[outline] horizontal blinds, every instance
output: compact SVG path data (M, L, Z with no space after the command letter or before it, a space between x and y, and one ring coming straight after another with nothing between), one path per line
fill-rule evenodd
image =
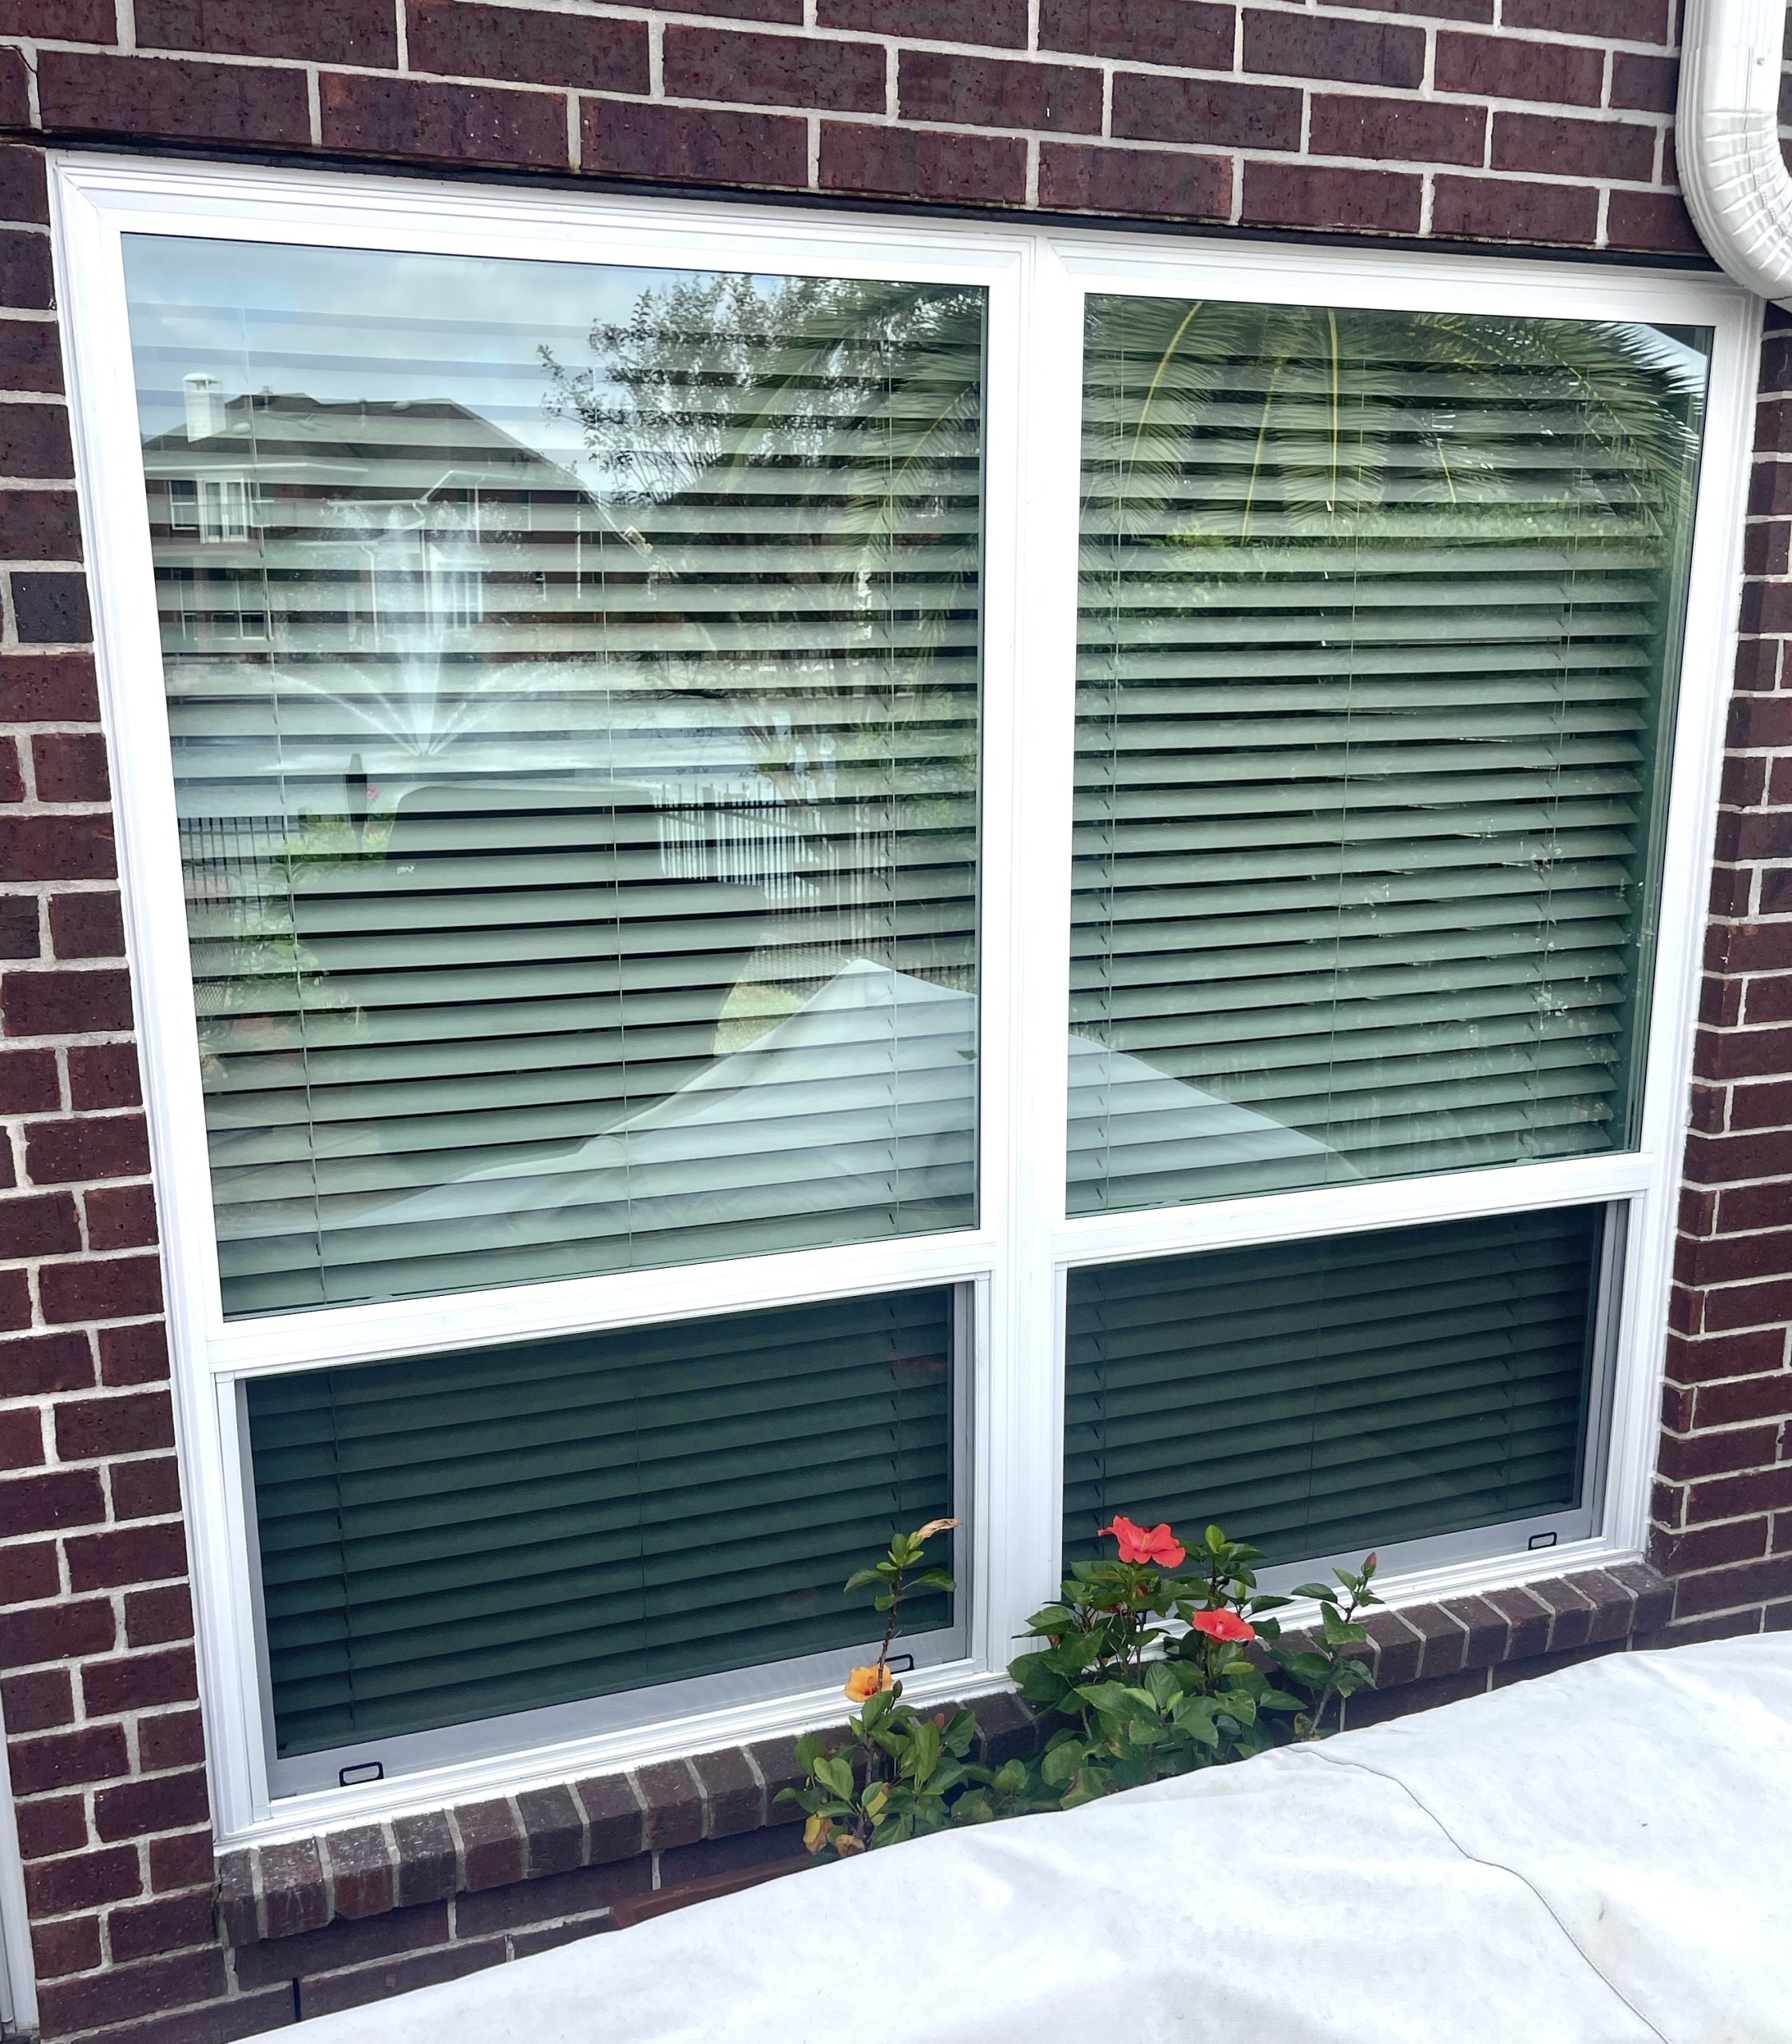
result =
M868 1598L842 1595L846 1576L892 1535L953 1511L953 1292L944 1289L250 1381L247 1397L273 1711L281 1755L311 1752L860 1645L879 1629ZM952 1599L930 1592L904 1607L910 1633L949 1625Z
M1574 1507L1580 1499L1604 1210L1574 1208L1074 1270L1068 1279L1064 1540L1069 1558L1096 1552L1095 1528L1116 1510L1139 1521L1195 1528L1213 1522L1283 1563L1447 1534Z
M1663 708L1671 675L1705 359L1687 342L1647 327L1107 299L1092 302L1086 365L1072 1028L1120 1059L1072 1061L1071 1209L1088 1211L1586 1152L1627 1141L1655 859ZM1165 1081L1182 1090L1183 1112L1164 1115Z
M228 273L193 243L137 240L130 251L132 304L224 1294L232 1315L386 1298L933 1230L974 1222L982 303L973 291L250 248Z

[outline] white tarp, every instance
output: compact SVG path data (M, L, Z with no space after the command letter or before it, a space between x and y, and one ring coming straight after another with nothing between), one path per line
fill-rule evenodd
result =
M1417 1717L1059 1813L922 1840L308 2025L305 2044L1766 2044L1792 2040L1792 1636L1771 1636L1652 1654L1619 1654Z

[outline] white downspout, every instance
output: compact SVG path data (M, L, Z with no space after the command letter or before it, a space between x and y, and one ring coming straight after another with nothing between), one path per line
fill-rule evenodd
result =
M1688 208L1709 252L1728 274L1762 297L1792 305L1792 177L1780 150L1778 109L1787 0L1685 0L1675 145L1680 180Z

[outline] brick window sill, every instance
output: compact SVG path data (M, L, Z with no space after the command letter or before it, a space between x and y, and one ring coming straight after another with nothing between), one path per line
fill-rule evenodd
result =
M344 1986L373 1963L405 1986L611 1927L613 1904L689 1886L691 1900L747 1869L799 1856L799 1812L775 1798L797 1780L793 1740L787 1737L288 1842L228 1851L218 1860L220 1919L240 1985L339 1974ZM1374 1723L1631 1646L1650 1644L1670 1617L1671 1588L1651 1567L1634 1563L1423 1606L1374 1612L1368 1622L1377 1685L1350 1703L1349 1724ZM993 1764L1033 1748L1032 1715L1015 1693L1005 1691L971 1702L981 1728L977 1757Z

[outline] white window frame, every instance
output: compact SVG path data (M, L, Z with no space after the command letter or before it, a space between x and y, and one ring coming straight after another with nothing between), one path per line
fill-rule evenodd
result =
M838 1689L773 1693L525 1749L448 1759L403 1777L276 1798L270 1793L237 1387L254 1375L947 1282L969 1286L976 1305L965 1586L969 1651L906 1684L917 1701L997 1688L1027 1614L1053 1590L1060 1563L1064 1274L1072 1266L1581 1203L1607 1203L1628 1218L1596 1506L1582 1535L1533 1553L1490 1552L1473 1537L1391 1554L1384 1570L1398 1602L1516 1582L1636 1556L1645 1531L1723 727L1732 656L1760 305L1727 279L1695 272L826 211L66 154L54 157L54 228L88 559L120 823L129 945L147 1078L216 1827L227 1844L370 1820L826 1721L839 1710ZM157 612L123 281L121 237L129 232L502 257L981 285L987 291L981 1166L979 1224L940 1235L226 1323L220 1303ZM1116 1214L1067 1217L1064 1127L1083 298L1088 291L1710 327L1715 332L1674 744L1639 1142L1615 1153Z

